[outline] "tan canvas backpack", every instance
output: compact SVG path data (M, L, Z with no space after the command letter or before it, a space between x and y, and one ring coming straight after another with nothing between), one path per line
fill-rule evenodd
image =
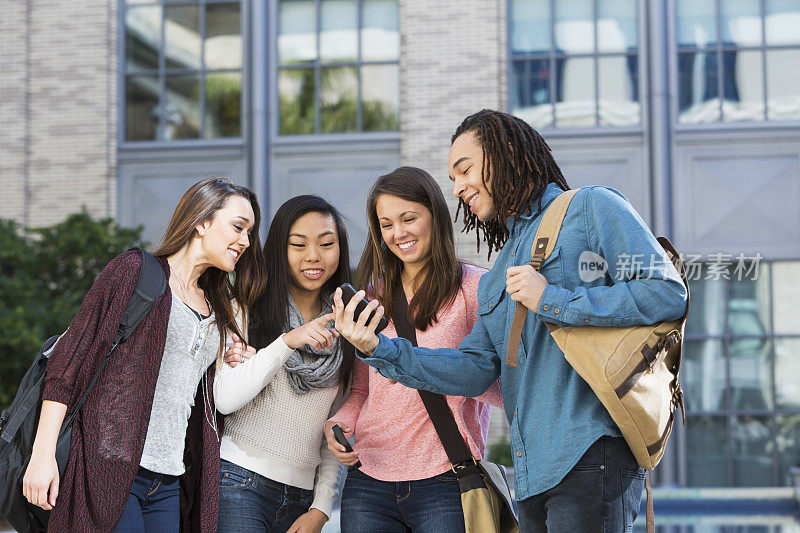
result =
M560 327L551 323L546 324L552 336L572 367L590 386L619 428L640 466L648 471L655 468L663 456L667 440L671 432L675 411L679 406L683 412L682 390L678 378L685 319L685 315L678 320L642 326L620 327L585 326L581 327ZM566 211L577 190L570 190L559 195L546 210L535 237L530 264L537 272L554 249ZM506 363L516 368L518 350L522 329L528 309L518 302L509 337ZM660 236L659 242L680 274L688 294L688 285L682 261L669 240ZM654 531L652 496L648 475L646 480L647 496L647 530Z

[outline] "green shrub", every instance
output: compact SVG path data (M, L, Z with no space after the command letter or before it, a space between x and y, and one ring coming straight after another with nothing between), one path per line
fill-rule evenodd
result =
M513 458L509 441L507 440L500 440L489 444L488 447L487 459L492 462L509 467L513 467Z
M97 275L114 256L131 247L144 245L140 238L141 228L132 229L120 228L112 218L94 220L84 211L68 216L61 224L25 231L12 221L0 219L0 340L0 408L6 408L13 399L22 376L46 338L65 330Z

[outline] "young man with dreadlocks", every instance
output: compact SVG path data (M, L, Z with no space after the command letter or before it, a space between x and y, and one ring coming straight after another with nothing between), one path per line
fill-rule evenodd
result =
M415 348L407 341L373 334L382 309L365 325L369 312L361 312L356 323L352 318L360 293L344 308L339 292L335 295L336 329L362 352L360 356L383 375L404 385L444 394L474 396L482 394L500 375L506 414L511 427L511 439L521 531L629 531L639 509L644 476L620 432L592 390L569 365L549 333L544 321L561 326L633 326L677 319L685 313L687 294L678 274L639 215L618 191L598 186L581 189L569 205L555 248L538 273L528 264L535 234L548 204L569 187L543 138L524 121L503 112L484 110L466 118L453 135L448 167L467 230L476 229L489 246L489 253L499 250L493 268L479 280L477 324L456 350ZM517 301L532 310L524 324L516 368L505 364L506 346ZM585 250L606 258L608 270L605 276L584 282L579 273L579 257ZM624 258L641 257L634 270Z

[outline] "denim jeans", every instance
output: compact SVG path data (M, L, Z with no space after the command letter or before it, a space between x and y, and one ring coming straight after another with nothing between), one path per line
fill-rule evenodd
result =
M156 533L167 532L178 532L180 528L180 494L178 477L152 472L141 467L135 479L122 514L115 529L115 533L132 533L151 532Z
M561 482L552 489L518 502L521 533L593 531L611 533L630 532L639 510L646 472L639 466L624 439L604 436L595 442Z
M459 487L455 474L450 471L430 478L414 481L388 482L375 479L350 466L342 495L341 512L341 528L343 532L352 533L430 532L441 533L459 533L465 530Z
M290 486L272 480L223 459L220 466L220 496L218 522L219 533L232 532L285 532L298 518L309 510L313 499L313 491Z

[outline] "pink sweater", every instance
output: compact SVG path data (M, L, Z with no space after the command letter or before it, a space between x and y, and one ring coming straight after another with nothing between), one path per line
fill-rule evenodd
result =
M355 449L362 464L361 471L374 478L385 481L406 481L423 479L438 475L450 469L451 465L416 389L407 388L399 383L392 384L375 370L357 359L354 371L353 387L349 398L331 419L355 430ZM438 322L423 331L416 330L418 345L431 348L456 348L476 323L478 278L487 270L465 264L462 288L452 305L447 309L439 312ZM483 459L489 423L490 405L503 407L499 380L478 398L445 396L462 435L467 441L474 458ZM392 322L382 333L391 338L398 336Z

